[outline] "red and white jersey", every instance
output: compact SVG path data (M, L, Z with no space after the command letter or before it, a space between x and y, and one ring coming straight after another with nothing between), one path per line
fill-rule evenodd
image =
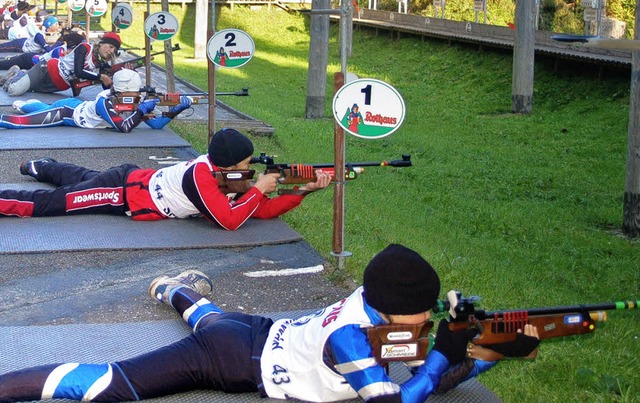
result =
M291 210L300 204L304 196L296 195L284 195L272 198L267 197L254 187L236 200L232 200L219 189L217 180L212 172L220 170L211 163L207 154L193 160L157 170L143 169L133 171L127 179L127 187L126 196L133 220L155 220L165 218L184 218L200 215L228 230L238 229L249 217L265 219L276 217Z
M89 43L84 42L74 48L71 52L67 53L62 58L48 60L47 65L47 69L52 80L59 88L63 89L63 87L69 88L71 81L78 78L74 70L75 60L76 56L81 48L86 49L86 55L84 59L83 70L89 73L96 75L99 71L98 63L93 54L93 45Z

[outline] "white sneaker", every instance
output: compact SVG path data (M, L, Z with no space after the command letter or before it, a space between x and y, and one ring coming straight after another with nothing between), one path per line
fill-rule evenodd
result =
M147 291L153 300L170 304L169 297L172 289L182 286L186 286L194 290L204 297L212 291L212 282L205 274L197 270L187 270L174 277L170 277L165 275L155 278L150 285Z
M36 102L40 102L39 101L35 99L25 100L27 101L17 100L12 103L12 105L13 109L20 113L24 113L23 109L22 109L24 105Z

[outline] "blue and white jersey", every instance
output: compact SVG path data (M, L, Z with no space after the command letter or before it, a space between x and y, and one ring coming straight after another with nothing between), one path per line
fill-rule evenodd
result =
M272 326L261 357L261 365L263 385L269 397L284 399L295 398L313 402L344 400L360 396L366 400L377 396L394 395L399 397L400 387L391 381L383 369L375 360L364 329L384 322L379 314L365 303L361 286L347 298L317 312L296 320L278 320ZM324 358L325 346L328 342L336 365L328 366Z
M111 93L111 89L107 89L99 93L93 101L85 101L80 104L74 109L73 116L74 123L79 127L88 128L107 128L112 126L98 113L97 109L98 103L103 105Z

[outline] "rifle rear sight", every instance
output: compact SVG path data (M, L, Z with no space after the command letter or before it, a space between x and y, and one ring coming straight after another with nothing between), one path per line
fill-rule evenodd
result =
M451 298L448 300L438 300L432 311L435 313L446 312L450 312L452 317L459 319L462 318L467 318L472 315L476 315L477 312L483 312L482 310L476 311L475 304L482 299L478 296L463 297L460 291L455 291L455 298ZM453 312L451 310L453 304Z

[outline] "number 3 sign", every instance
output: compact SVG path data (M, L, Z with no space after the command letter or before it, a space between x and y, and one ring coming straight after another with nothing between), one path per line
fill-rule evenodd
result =
M405 104L397 90L387 83L373 79L359 79L346 84L338 90L333 99L333 111L336 122L345 130L355 136L368 139L376 139L390 135L399 128L405 118Z
M235 68L243 66L250 61L255 51L255 44L252 38L246 32L236 29L227 29L216 32L210 39L207 45L207 56L214 64L220 67Z
M177 33L179 24L177 18L168 12L157 12L146 18L144 25L145 33L150 39L154 40L165 41L170 39Z

